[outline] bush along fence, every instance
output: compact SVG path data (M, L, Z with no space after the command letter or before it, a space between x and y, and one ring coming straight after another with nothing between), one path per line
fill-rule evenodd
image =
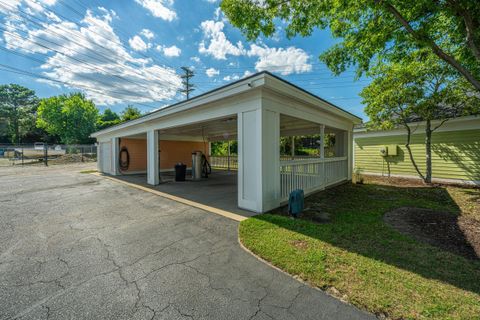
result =
M0 144L0 166L27 165L44 165L63 164L81 162L95 162L97 159L97 145L68 145L52 144L36 143L34 144Z

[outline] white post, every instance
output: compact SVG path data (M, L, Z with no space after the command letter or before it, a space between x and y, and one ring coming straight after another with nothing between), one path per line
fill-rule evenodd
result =
M320 125L320 156L322 163L322 170L323 186L325 187L326 178L325 165L325 146L324 142L325 130L325 125L321 124L323 125Z
M348 173L347 180L351 180L352 178L352 174L354 163L354 152L353 147L354 149L353 142L353 138L352 131L349 130L347 134L347 146L348 150L346 154L347 156L348 167L347 171Z
M159 176L159 147L158 130L151 130L147 132L147 183L151 185L158 185L160 181Z
M270 111L260 106L255 110L242 112L238 114L238 203L239 207L256 212L265 212L279 206L280 202L280 164L279 153L280 131L280 117L278 112Z
M291 139L291 155L293 161L295 157L295 136L292 136Z
M114 175L119 175L119 146L120 142L118 137L111 139L111 150L112 154L111 161L112 161L111 166L111 174Z
M228 140L228 151L227 156L228 154L227 159L227 171L230 172L230 159L231 153L230 149L231 145L230 140Z

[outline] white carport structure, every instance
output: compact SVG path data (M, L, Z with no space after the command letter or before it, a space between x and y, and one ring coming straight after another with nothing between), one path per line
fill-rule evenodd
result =
M360 123L361 119L306 91L268 72L261 72L185 101L164 108L134 120L97 132L92 135L99 143L98 171L112 175L119 175L119 140L123 138L146 139L146 171L148 184L155 185L160 183L160 170L164 151L159 152L159 141L199 141L238 140L238 203L238 207L255 212L265 212L280 206L287 198L290 191L300 188L307 194L350 179L352 174L352 131L354 125ZM280 137L311 135L320 134L319 156L308 158L286 158L280 156ZM323 136L328 133L335 135L334 157L327 158L323 146Z

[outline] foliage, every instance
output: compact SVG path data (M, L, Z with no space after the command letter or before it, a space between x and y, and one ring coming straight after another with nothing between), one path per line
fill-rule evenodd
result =
M16 84L12 84L8 85L0 85L0 116L3 120L6 135L12 143L19 143L22 137L23 137L35 127L35 114L38 104L38 99L36 96L34 91Z
M314 208L315 212L329 212L331 222L320 224L279 215L266 214L254 217L241 222L239 232L241 242L250 250L278 267L363 309L389 319L471 319L480 313L480 260L470 260L402 235L383 222L384 213L399 207L411 206L452 212L452 214L466 214L463 210L467 203L480 209L477 192L472 196L468 194L475 189L453 188L397 187L366 184L346 184L312 195L306 199L306 207Z
M123 111L121 115L121 122L123 122L136 119L142 116L142 112L137 108L131 105L128 105Z
M120 123L121 121L120 116L109 108L107 108L99 117L97 121L97 129L100 130L104 129L109 127Z
M231 22L238 27L251 39L257 38L260 34L271 36L277 31L276 22L286 26L285 31L289 38L297 35L308 36L318 28L323 29L330 28L331 34L340 40L319 57L337 75L355 65L358 76L370 69L372 60L395 60L403 57L415 49L424 49L434 54L449 65L480 91L480 6L477 0L457 0L445 1L419 0L415 1L391 0L326 0L322 1L310 0L222 0L221 7Z
M98 111L93 102L86 99L84 95L80 93L73 93L75 94L63 95L42 99L38 111L37 126L44 129L50 134L59 136L62 143L68 144L83 143L90 142L90 134L94 132L98 115Z
M217 141L211 143L211 154L215 156L224 156L228 155L228 145L229 145L228 141ZM237 153L238 146L237 141L230 141L230 154L233 155L237 154Z
M418 173L427 183L431 183L431 134L450 118L466 115L477 114L480 110L480 99L471 86L461 78L445 63L429 52L418 51L396 62L392 62L380 64L371 70L369 74L373 77L373 81L363 89L360 95L364 98L366 105L365 111L370 118L369 127L388 129L401 125L407 129L407 138L406 147L413 165ZM410 149L411 129L408 123L419 120L426 121L426 170L425 175L420 171ZM440 120L440 124L432 128L431 121Z

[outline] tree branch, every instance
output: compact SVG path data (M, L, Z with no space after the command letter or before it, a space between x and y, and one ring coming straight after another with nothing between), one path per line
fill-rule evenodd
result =
M442 119L441 123L432 129L432 132L436 130L442 126L443 124L449 120L449 118L447 118L443 120Z
M474 22L471 15L469 11L464 9L457 1L448 1L456 13L462 17L465 24L466 36L467 43L471 50L475 58L480 61L480 50L475 41L474 37L475 27Z
M446 62L454 68L461 74L480 92L480 81L473 76L466 68L459 63L456 59L445 52L431 39L422 35L414 29L402 14L390 3L386 1L380 0L374 0L378 3L382 5L383 4L386 10L391 13L394 17L413 37L420 45L425 44L432 49L433 53Z

